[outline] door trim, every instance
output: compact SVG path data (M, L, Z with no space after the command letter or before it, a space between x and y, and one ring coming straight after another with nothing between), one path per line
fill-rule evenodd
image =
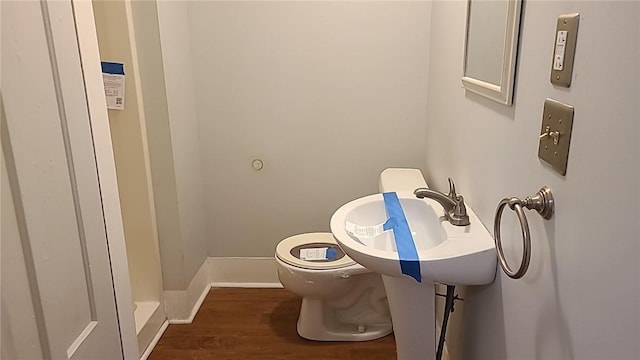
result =
M91 1L81 0L72 0L76 26L76 31L82 66L91 126L92 130L98 175L100 186L109 253L111 264L117 310L124 358L129 359L139 359L140 355L135 328L133 305L123 225L122 221L113 150L100 66L100 57L92 5Z

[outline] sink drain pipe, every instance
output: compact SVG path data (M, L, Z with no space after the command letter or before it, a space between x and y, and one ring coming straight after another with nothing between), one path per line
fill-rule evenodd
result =
M436 360L441 360L444 348L445 339L448 322L450 313L453 312L454 302L457 298L454 294L455 290L455 286L447 285L446 298L442 324L441 329L438 345L436 353Z

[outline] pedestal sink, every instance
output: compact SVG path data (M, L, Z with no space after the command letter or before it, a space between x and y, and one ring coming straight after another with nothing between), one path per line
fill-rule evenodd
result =
M470 207L466 207L471 225L455 226L448 223L441 205L430 199L419 199L411 192L398 192L397 196L410 230L418 257L419 275L413 277L403 274L393 230L382 231L382 225L389 220L382 194L375 194L354 200L340 207L332 216L330 226L336 240L348 256L370 270L381 274L390 306L399 360L435 359L436 345L435 333L434 282L450 285L482 285L492 283L495 277L497 261L495 245L492 237Z

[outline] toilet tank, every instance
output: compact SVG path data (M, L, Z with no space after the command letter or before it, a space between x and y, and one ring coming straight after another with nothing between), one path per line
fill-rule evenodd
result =
M417 188L424 188L428 186L421 171L418 169L402 168L387 168L380 173L379 188L380 192L405 191L413 191Z

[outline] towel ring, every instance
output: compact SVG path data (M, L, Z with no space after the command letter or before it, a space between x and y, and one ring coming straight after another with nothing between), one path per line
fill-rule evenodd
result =
M508 276L514 279L520 279L527 271L530 263L531 247L530 232L528 222L522 207L532 210L536 210L543 218L548 219L552 217L554 209L554 199L551 191L548 187L544 186L534 196L526 197L523 201L515 197L502 199L497 207L494 222L494 233L496 246L500 263L503 270ZM508 205L517 215L521 226L523 241L523 253L521 263L517 271L513 271L506 261L503 250L500 232L501 232L501 219L504 208Z

